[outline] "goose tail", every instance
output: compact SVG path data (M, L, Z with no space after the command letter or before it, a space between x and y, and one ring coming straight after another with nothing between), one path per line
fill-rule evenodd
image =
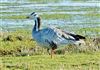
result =
M85 40L86 38L85 37L80 35L76 35L76 38L77 36L78 40L76 40L75 44L78 45L86 45Z

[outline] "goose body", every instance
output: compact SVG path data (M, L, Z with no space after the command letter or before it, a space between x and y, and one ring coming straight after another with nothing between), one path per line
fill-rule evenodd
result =
M28 17L28 18L33 19L34 19L35 23L35 24L32 31L32 36L35 40L37 43L46 48L54 50L58 48L58 47L62 47L62 45L73 44L74 44L80 40L80 39L84 39L86 38L80 35L76 35L71 33L66 33L68 32L63 31L60 29L55 28L51 27L43 28L45 29L40 29L41 22L39 21L41 20L39 16L34 12L29 16Z
M42 29L38 31L34 31L33 29L32 34L32 36L38 43L44 47L48 48L52 48L53 45L58 46L55 48L59 47L63 46L61 45L71 44L75 42L76 41L74 37L73 37L69 34L64 33L64 32L59 29L53 28L44 28L46 29Z

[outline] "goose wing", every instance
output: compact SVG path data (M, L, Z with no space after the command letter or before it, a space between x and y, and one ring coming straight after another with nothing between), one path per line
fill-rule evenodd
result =
M66 41L65 42L69 40L70 40L74 41L75 39L75 37L69 33L64 33L66 32L59 30L61 29L53 28L47 28L40 30L39 34L40 32L42 40L44 39L45 40L49 40L47 41L52 42L53 40L54 43L58 42L58 43L62 42Z
M81 39L85 39L85 37L78 35L77 35L67 32L61 30L56 28L44 28L46 29L42 29L37 32L34 36L35 40L39 43L40 43L42 47L42 45L49 48L53 47L51 48L57 48L58 45L60 48L61 44L62 46L68 44L75 44L75 42L80 40Z

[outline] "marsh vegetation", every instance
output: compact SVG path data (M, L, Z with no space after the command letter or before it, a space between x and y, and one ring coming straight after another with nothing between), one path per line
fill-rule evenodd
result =
M0 70L100 70L100 13L99 8L100 10L100 4L99 6L100 1L96 0L91 1L89 0L67 0L69 1L63 0L15 0L11 1L7 0L1 0L0 5ZM82 35L86 37L86 45L74 46L76 45L67 45L62 49L57 49L53 59L51 59L49 53L48 53L46 48L39 47L37 43L32 39L31 32L34 22L33 20L27 20L26 17L27 16L34 11L36 12L41 16L42 20L42 24L41 28L44 28L49 26L53 26L61 29L66 31Z

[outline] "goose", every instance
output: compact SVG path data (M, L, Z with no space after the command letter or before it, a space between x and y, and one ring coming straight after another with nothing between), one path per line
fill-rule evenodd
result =
M74 44L78 42L79 43L81 43L80 40L84 40L86 38L84 36L78 35L63 31L63 30L56 28L52 27L48 27L46 28L40 29L41 23L41 19L39 15L36 13L35 12L31 13L28 17L27 15L27 19L33 19L35 23L33 28L32 31L32 36L33 38L39 45L48 49L51 49L51 59L53 54L54 54L55 49L56 49L63 46L64 45L70 44Z

